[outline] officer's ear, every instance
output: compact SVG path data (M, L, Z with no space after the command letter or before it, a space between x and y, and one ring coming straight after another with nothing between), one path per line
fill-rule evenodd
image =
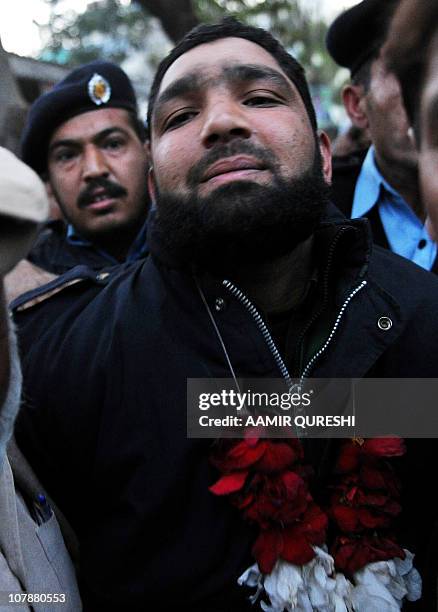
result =
M43 176L44 183L47 195L49 199L49 200L55 198L51 184L48 178L49 177Z
M359 85L347 84L342 91L342 98L344 106L349 117L353 124L358 127L363 129L369 127L368 118L365 109L365 100L366 94L363 86Z
M49 179L43 176L44 183L47 195L49 202L49 219L53 220L56 219L64 219L64 216L55 193L49 180Z
M50 182L47 178L44 182L46 190L47 195L49 200L50 208L57 207L58 207L58 200Z

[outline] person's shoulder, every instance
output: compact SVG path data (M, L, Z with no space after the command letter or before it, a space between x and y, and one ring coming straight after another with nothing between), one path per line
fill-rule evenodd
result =
M114 276L114 272L107 270L97 272L87 266L77 266L64 274L58 276L54 276L47 282L37 285L15 297L11 302L10 307L13 312L24 312L33 309L37 306L44 303L52 303L56 300L82 292L89 291L96 292L108 283L110 279Z
M21 295L27 293L51 282L57 278L55 275L33 264L27 260L23 259L6 275L4 281L7 304L12 302Z
M58 277L51 282L18 297L10 306L20 341L23 363L27 367L30 360L44 359L49 346L51 352L58 351L65 343L69 345L67 338L75 338L75 346L83 359L90 346L90 338L97 343L99 338L105 337L110 340L114 323L120 314L125 312L128 305L133 302L132 295L133 277L141 263L117 266L97 271L85 266L79 266Z
M438 311L438 276L424 269L405 258L379 246L374 244L369 263L369 273L371 280L375 282L398 299L410 303L411 305L429 302L433 305L434 309Z
M59 276L54 277L50 282L36 287L19 296L11 302L10 308L16 319L37 317L41 314L45 318L53 316L53 312L65 317L73 317L96 299L102 292L106 291L105 300L109 305L112 301L110 295L120 291L121 286L129 286L129 282L144 262L141 261L129 264L122 264L97 270L87 265L80 265Z

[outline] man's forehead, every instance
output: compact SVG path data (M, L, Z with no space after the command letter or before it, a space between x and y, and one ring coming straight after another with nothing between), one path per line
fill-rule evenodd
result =
M124 109L114 108L109 108L105 109L94 110L79 114L69 119L56 128L51 137L49 145L56 140L70 138L72 139L90 136L106 129L110 126L128 128L129 124L128 112Z
M249 63L267 67L279 72L290 81L274 57L260 45L246 39L235 37L227 37L211 42L202 44L189 50L174 61L164 75L160 87L159 93L163 92L169 85L189 74L206 75L212 77L221 75L224 68L237 64Z

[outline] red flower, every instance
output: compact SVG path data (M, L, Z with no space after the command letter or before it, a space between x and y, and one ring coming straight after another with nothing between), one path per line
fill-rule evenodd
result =
M244 472L235 472L231 474L222 477L213 485L208 489L216 495L226 495L234 493L241 490L245 483L248 472L246 471Z
M261 572L267 574L271 572L275 565L276 561L280 558L297 565L307 564L315 555L312 545L322 545L325 540L325 533L327 526L327 517L316 504L312 502L308 506L307 510L301 520L282 529L278 528L262 530L253 547L253 554L257 561Z
M255 431L248 431L244 440L220 440L216 445L212 461L223 475L210 489L215 495L229 495L231 503L241 510L243 516L259 526L260 532L252 550L262 573L270 574L279 558L297 565L305 565L315 556L313 546L324 544L328 520L327 516L313 501L307 487L311 474L311 467L302 464L303 452L301 443L295 438L276 440L260 439ZM381 535L377 529L390 529L393 519L401 512L399 484L388 458L402 456L405 451L404 441L397 437L365 440L360 438L342 442L335 468L336 480L331 487L332 495L328 513L342 534L337 537L330 551L335 560L336 569L350 576L368 563L397 557L405 558L404 550L390 537Z
M236 442L235 440L222 440L217 446L214 453L211 458L212 463L222 472L228 472L246 469L258 461L265 451L263 441L251 439L247 439Z
M390 437L385 438L372 438L366 440L361 448L364 454L379 457L389 457L402 456L406 451L404 440L402 438Z
M361 450L359 445L352 442L353 441L349 441L343 444L340 451L336 465L335 471L339 473L346 473L354 471L358 469Z
M403 550L392 538L364 535L359 538L355 538L342 536L336 539L330 551L335 561L335 565L338 571L344 571L349 577L367 564L372 562L388 560L397 557L402 559L406 558Z
M281 471L291 466L303 458L303 451L302 446L298 440L294 439L288 439L290 440L280 442L266 441L264 453L260 458L255 467L262 472L270 473L272 472Z
M211 459L213 463L221 472L225 473L238 470L245 470L252 467L258 471L269 473L283 470L289 467L302 458L303 454L301 443L296 439L290 439L279 442L268 440L262 440L255 438L248 437L237 442L233 440L231 446L229 442L223 442L218 445Z
M295 472L286 471L280 474L270 475L256 475L249 486L252 496L250 504L247 497L244 502L244 506L240 502L239 507L244 507L244 516L248 519L259 524L262 528L266 529L276 523L286 525L298 519L306 509L310 498L306 484Z
M368 490L355 484L359 479L350 474L338 485L332 498L329 513L336 523L341 531L347 534L362 532L367 529L386 528L390 526L392 518L400 513L401 507L397 500L392 497L388 492Z
M363 486L373 490L378 489L384 490L393 497L398 498L400 495L400 485L399 480L390 465L381 466L381 461L377 463L375 460L369 460L366 464L362 466L359 475L359 479Z
M358 471L361 464L368 461L373 458L386 458L398 456L402 456L406 452L404 440L401 438L391 437L389 438L375 438L369 439L359 442L352 440L345 441L341 447L337 461L335 471L342 474Z

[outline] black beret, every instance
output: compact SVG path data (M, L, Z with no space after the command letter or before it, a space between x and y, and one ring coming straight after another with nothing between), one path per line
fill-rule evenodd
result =
M385 39L391 18L400 0L364 0L358 4L340 14L331 25L326 35L326 46L331 56L338 65L348 68L353 75L367 59L377 55Z
M137 116L137 105L136 96L131 82L123 70L115 64L104 61L95 61L76 68L51 90L37 99L31 106L21 140L21 153L23 161L33 168L37 173L42 174L47 168L47 158L49 141L53 133L61 124L75 116L89 111L112 107L121 108L134 112Z

